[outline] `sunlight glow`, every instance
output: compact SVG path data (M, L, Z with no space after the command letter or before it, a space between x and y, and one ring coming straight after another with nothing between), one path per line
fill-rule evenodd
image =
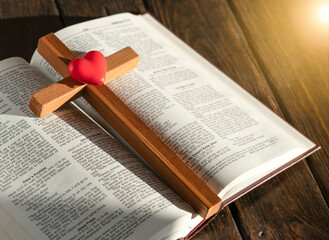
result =
M319 7L318 11L318 15L321 21L323 21L327 23L329 23L329 3L325 4Z

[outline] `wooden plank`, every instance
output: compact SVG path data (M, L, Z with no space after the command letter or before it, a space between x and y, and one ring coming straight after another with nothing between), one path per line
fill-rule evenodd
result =
M96 18L101 17L103 17L107 15L107 11L103 0L85 1L73 1L61 0L57 0L57 5L64 24L66 26Z
M124 12L128 12L136 14L141 14L146 12L146 10L143 1L139 0L117 0L115 1L106 1L105 4L107 11L107 13L112 15L113 14Z
M192 238L193 240L197 239L206 240L212 240L216 239L221 240L225 239L226 240L238 240L242 239L237 227L232 218L232 216L231 212L229 208L224 208L226 209L221 210L218 214L205 228Z
M58 5L60 12L63 17L63 21L66 26L70 25L95 18L101 17L105 16L109 14L113 14L123 12L129 12L138 14L147 12L144 6L143 1L139 0L127 0L105 1L101 0L85 1L79 1L75 0L71 1L67 0L58 0Z
M0 18L3 19L13 18L38 16L39 15L43 15L47 16L50 15L54 15L58 16L58 12L54 1L34 0L14 0L16 1L1 0L0 3Z
M207 1L207 5L199 1L167 1L166 4L160 1L146 1L147 8L157 19L192 47L253 95L281 116L283 116L278 104L256 59L228 4L224 1ZM311 235L316 239L324 239L324 236L328 236L328 221L327 207L322 197L318 186L305 162L302 162L259 187L237 201L230 207L244 238L249 239L293 239L300 238L309 239ZM240 11L246 13L251 12L254 4L250 1L242 5L251 6ZM263 21L263 19L258 19L250 25L250 34L253 33L252 25ZM315 209L324 209L321 213ZM267 56L271 57L276 54L272 53ZM267 12L272 12L270 7ZM299 95L297 99L303 99ZM266 0L263 5L268 4ZM264 31L260 29L259 34ZM283 80L287 78L281 76ZM238 3L242 4L243 0ZM259 11L263 10L262 6Z
M329 128L327 124L329 117L328 95L329 65L329 25L322 22L318 15L319 8L323 5L323 1L288 1L276 1L264 5L262 1L253 1L251 6L251 1L234 1L231 5L243 27L244 32L248 37L273 89L286 116L290 123L323 147L320 151L308 159L308 163L328 205L329 199L329 163L328 159L329 147ZM316 207L321 211L318 222L313 223L329 236L328 223L328 207L320 205ZM305 229L298 227L297 231L302 231L307 237ZM247 10L251 14L245 14Z
M54 1L32 0L18 0L14 1L0 0L0 31L2 34L0 40L0 59L2 59L14 56L19 56L25 58L28 62L36 48L37 42L40 37L50 32L59 30L62 26L55 3Z
M291 124L322 147L322 150L310 157L308 163L328 203L329 199L329 163L328 159L329 151L329 107L328 103L329 77L329 24L321 21L318 17L318 12L324 1L309 0L301 2L297 0L285 1L281 0L268 3L261 1L251 1L237 0L230 3L242 25L243 29L255 51L268 80L276 94L280 105L284 112L286 117Z

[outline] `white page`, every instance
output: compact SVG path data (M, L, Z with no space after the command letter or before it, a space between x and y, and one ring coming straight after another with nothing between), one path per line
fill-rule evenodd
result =
M80 57L86 52L92 50L102 51L104 55L108 55L129 45L140 55L141 61L136 69L108 84L111 89L138 115L204 180L218 193L236 178L266 162L279 158L284 163L296 158L315 145L309 141L261 104L222 73L210 64L158 23L148 14L141 16L136 16L124 13L79 24L64 29L55 34ZM36 55L32 59L31 63L47 74L49 70L45 61ZM97 120L97 114L79 102L79 106ZM100 124L106 128L110 128L100 120Z
M186 204L125 148L80 112L69 105L56 112L41 119L35 117L28 107L28 102L31 94L50 84L38 72L21 58L11 58L0 62L0 211L10 217L6 219L0 218L0 232L15 239L46 239L107 239L112 238L153 239L165 238L176 239L178 232L182 238L195 227L202 219L194 214ZM14 224L13 228L6 227L9 223Z

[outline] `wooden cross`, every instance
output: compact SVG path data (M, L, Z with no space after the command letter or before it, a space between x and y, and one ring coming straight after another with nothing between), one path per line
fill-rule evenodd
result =
M38 46L38 51L45 59L64 79L32 95L29 105L30 109L39 117L44 116L78 97L83 96L90 105L101 114L104 119L122 136L177 193L201 216L206 219L219 211L221 201L217 194L211 190L209 186L202 181L173 151L124 103L105 85L98 86L92 85L87 85L74 80L68 75L67 64L77 57L73 52L52 33L39 39ZM107 57L107 72L104 84L116 78L137 67L139 60L139 56L129 47L127 47Z

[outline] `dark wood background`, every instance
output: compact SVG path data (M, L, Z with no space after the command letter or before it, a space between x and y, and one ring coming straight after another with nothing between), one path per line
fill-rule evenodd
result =
M149 12L165 26L254 96L313 141L323 147L320 151L274 178L251 192L224 209L208 226L197 235L196 239L329 239L329 213L328 209L329 193L329 32L329 23L322 23L315 14L316 8L324 0L167 0L89 0L0 0L0 59L18 55L29 61L39 37L72 24L95 18L122 12L141 13Z

